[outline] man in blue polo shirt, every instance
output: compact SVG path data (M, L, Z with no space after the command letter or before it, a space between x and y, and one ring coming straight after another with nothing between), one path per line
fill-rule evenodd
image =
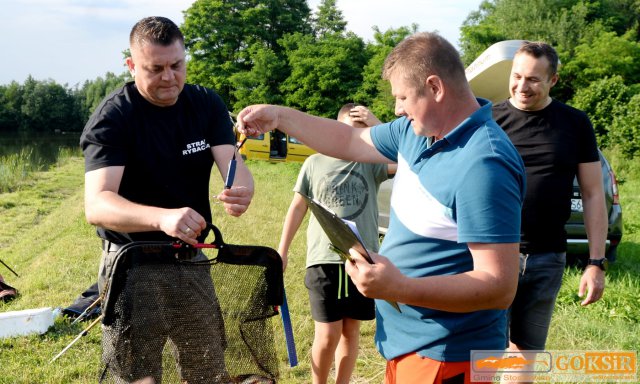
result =
M392 195L390 224L379 254L372 253L375 264L369 264L352 249L353 262L345 267L358 288L365 296L376 298L377 322L376 341L379 351L387 360L385 383L408 384L470 382L470 350L503 349L505 345L506 310L514 297L517 285L520 214L525 184L524 166L520 157L506 135L492 118L491 103L474 97L466 80L464 68L454 47L436 33L418 33L402 41L386 59L382 76L390 81L398 120L366 129L349 129L336 122L311 116L288 108L264 105L247 107L239 114L240 130L251 136L276 128L300 139L316 150L330 156L361 162L398 162ZM399 303L400 312L386 301Z

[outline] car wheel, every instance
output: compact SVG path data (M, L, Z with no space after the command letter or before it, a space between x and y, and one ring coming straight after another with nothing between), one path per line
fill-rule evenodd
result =
M609 263L611 263L615 262L617 255L617 249L618 245L611 245L609 249L607 250L606 255L607 260L608 258Z

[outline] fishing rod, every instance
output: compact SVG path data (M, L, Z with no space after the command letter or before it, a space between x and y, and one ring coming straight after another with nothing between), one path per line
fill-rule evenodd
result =
M71 324L72 325L73 325L83 320L85 316L87 316L93 308L97 306L102 300L102 296L100 296L84 310Z
M17 277L21 277L1 259L0 258L0 263L3 265Z
M76 338L54 357L49 361L49 365L55 361L60 357L79 340L84 336L88 334L89 330L99 323L102 319L104 315L101 315L98 317L87 327L79 334L78 334Z

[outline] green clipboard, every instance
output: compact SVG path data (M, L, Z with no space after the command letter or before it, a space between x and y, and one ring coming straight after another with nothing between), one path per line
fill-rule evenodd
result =
M352 248L359 252L366 260L370 265L374 263L365 246L360 236L354 223L345 220L341 218L328 208L323 205L319 202L303 194L299 194L304 198L308 206L328 237L331 243L331 249L339 255L345 262L350 259L349 249ZM391 305L399 312L401 311L396 302L386 301Z
M338 216L328 208L318 201L303 194L300 194L304 199L318 222L331 242L331 249L339 255L345 261L350 260L349 249L353 248L363 255L370 264L374 263L365 246L356 228L354 223L346 221Z

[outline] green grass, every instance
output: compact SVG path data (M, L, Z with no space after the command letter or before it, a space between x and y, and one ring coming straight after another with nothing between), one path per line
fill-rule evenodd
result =
M8 304L0 303L0 312L42 307L63 307L69 305L79 294L96 280L100 251L100 244L92 227L85 222L83 208L83 162L81 157L67 156L48 172L37 172L31 178L21 181L13 191L0 194L0 258L21 274L18 279L0 265L0 271L7 281L21 292L19 298ZM577 294L580 271L573 269L567 270L550 331L548 350L622 349L627 350L640 350L640 187L640 166L607 153L622 182L620 192L624 213L625 233L618 254L618 262L608 271L605 295L601 301L587 307L580 307ZM69 321L58 317L54 326L44 335L0 339L0 383L96 383L100 364L100 328L95 327L54 364L48 364L49 360L74 339L87 324L71 325ZM238 219L225 214L220 205L213 205L213 222L221 229L226 243L263 245L277 248L282 222L292 196L292 189L300 164L277 164L256 161L248 163L256 181L256 194L249 211ZM306 290L303 283L305 256L305 231L301 229L292 244L285 282L300 364L294 368L289 368L280 320L276 318L274 322L281 372L280 384L310 383L310 350L313 337L313 322L310 316ZM360 356L352 383L382 383L385 363L373 346L374 322L363 324ZM216 175L212 193L219 191L223 186Z
M15 191L19 186L24 186L32 177L33 173L44 170L48 167L48 163L38 151L36 147L30 146L26 146L21 148L18 152L12 153L8 155L0 156L0 193L3 193ZM60 147L55 158L63 162L68 157L80 155L79 148Z
M41 170L43 166L41 160L34 157L34 152L32 147L25 147L17 153L5 156L0 156L0 192L6 192L14 190L18 184L28 179L31 173Z

